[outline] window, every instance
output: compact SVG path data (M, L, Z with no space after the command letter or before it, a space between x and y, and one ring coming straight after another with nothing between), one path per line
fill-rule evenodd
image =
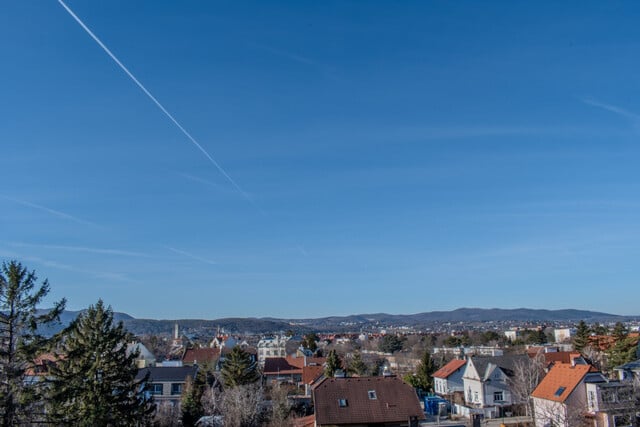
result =
M614 427L629 427L633 425L631 419L631 417L627 415L617 415L613 417L614 419Z
M162 384L152 383L149 387L149 392L153 395L162 395L163 391L163 386Z
M616 398L615 392L612 390L604 390L601 392L601 396L603 403L616 403L617 399Z
M554 395L558 397L561 396L566 389L566 387L560 386L556 391Z
M172 383L171 386L171 394L174 395L178 395L182 394L182 390L183 384L181 383Z
M377 398L376 391L374 390L369 390L368 392L368 396L370 400L376 400Z
M338 399L339 407L347 407L348 405L347 399Z
M499 402L503 401L504 400L503 396L503 392L501 391L497 391L499 392L494 392L494 396L493 394L494 401Z
M475 392L474 393L474 402L479 402L479 396L477 391Z

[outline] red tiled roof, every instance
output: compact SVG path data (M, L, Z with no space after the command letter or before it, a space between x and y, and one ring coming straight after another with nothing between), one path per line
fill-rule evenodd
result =
M326 378L314 387L313 393L316 421L316 425L330 425L407 422L412 416L419 420L425 418L416 394L415 389L396 377L386 377L333 378ZM344 402L342 407L340 401Z
M551 369L532 393L531 396L534 397L559 402L564 402L583 379L587 373L597 371L592 365L574 365L563 363L559 363L554 365Z
M302 374L302 382L305 384L311 384L323 374L324 370L324 366L320 365L315 365L313 366L307 366L303 367Z
M291 364L289 358L279 357L267 357L264 364L263 371L264 376L265 375L294 374L298 374L302 375L302 366L299 367Z
M210 363L215 361L219 359L220 355L220 348L195 348L193 349L187 349L182 359L184 364L189 364L198 363L200 364L209 362Z
M445 379L455 372L459 369L466 365L466 360L462 360L454 359L449 362L441 368L435 372L432 376L436 378L440 378Z

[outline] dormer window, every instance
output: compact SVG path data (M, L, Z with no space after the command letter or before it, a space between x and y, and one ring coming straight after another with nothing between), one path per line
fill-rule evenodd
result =
M566 389L567 388L562 386L558 388L554 395L557 397L561 396Z
M368 398L371 400L376 400L377 398L376 391L374 390L369 390L368 393Z
M339 407L347 407L348 405L347 399L338 399Z

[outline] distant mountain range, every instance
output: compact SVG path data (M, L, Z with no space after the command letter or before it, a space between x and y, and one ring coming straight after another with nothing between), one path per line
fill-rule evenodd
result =
M122 320L129 331L135 334L170 334L175 323L179 324L181 330L191 335L212 336L219 327L231 333L265 334L291 330L301 334L310 331L325 331L329 332L356 331L377 327L406 326L416 328L425 328L450 323L521 322L565 322L569 323L581 320L603 323L636 319L640 316L623 316L599 312L572 309L552 310L519 308L515 309L504 309L461 308L451 311L436 311L405 315L397 315L382 313L302 319L256 318L224 318L212 320L190 319L165 320L137 319L124 313L114 313L114 319L118 321ZM61 317L61 324L43 331L48 334L54 333L60 330L76 318L80 311L65 311Z

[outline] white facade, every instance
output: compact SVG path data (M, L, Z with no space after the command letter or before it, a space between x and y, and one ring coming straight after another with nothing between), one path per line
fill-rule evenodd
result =
M554 338L556 343L560 343L563 342L568 341L574 336L576 332L576 328L557 328L559 329L554 329Z
M258 362L260 366L264 366L264 362L267 357L286 357L286 344L290 337L283 337L265 338L260 340L258 344L257 352Z

